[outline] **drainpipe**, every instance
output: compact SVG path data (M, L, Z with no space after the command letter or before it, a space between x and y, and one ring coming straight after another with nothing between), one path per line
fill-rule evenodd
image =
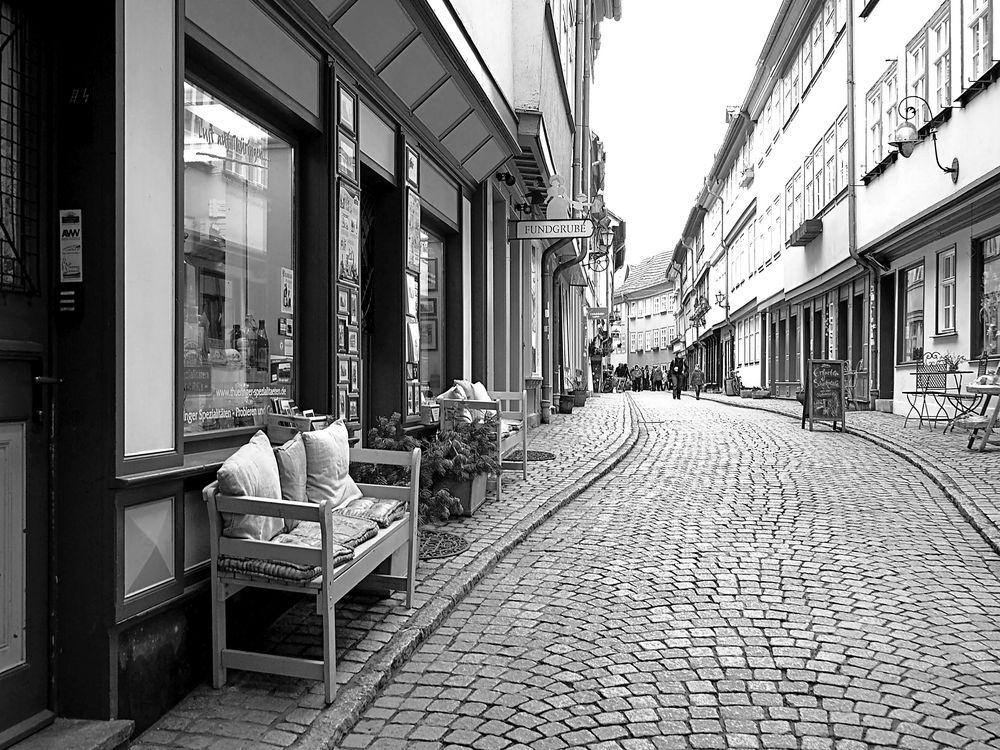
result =
M706 186L705 191L717 199L720 204L720 241L724 251L725 307L725 315L726 325L729 330L730 336L730 348L734 350L734 328L731 319L729 268L728 258L729 248L726 238L724 227L725 202L721 194L717 193ZM730 357L730 370L734 369L733 357ZM723 371L723 378L727 376Z
M863 257L858 253L857 230L857 193L856 188L857 174L855 105L855 35L854 0L846 0L847 88L848 150L848 249L851 257L859 267L869 272L870 276L869 311L869 323L867 332L868 350L868 368L870 383L870 408L874 409L874 399L879 395L877 385L878 363L877 312L880 271L888 270L873 259Z

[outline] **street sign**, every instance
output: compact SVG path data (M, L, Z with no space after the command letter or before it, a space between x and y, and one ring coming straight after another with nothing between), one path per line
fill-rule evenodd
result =
M529 239L550 239L583 238L591 237L595 231L595 224L590 218L585 219L549 220L531 220L509 221L508 238L514 240Z
M598 318L602 318L606 317L607 313L607 307L591 307L588 311L588 318L594 319Z

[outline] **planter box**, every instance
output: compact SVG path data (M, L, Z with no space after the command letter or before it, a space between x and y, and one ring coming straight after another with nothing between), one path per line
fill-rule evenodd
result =
M574 400L574 406L585 406L588 394L588 391L584 390L576 390L572 393Z
M730 396L736 396L740 395L740 394L736 387L736 383L735 379L724 379L724 387L725 395Z
M764 389L759 391L752 391L751 397L755 399L764 399L770 397L770 393Z
M558 411L562 414L572 414L575 401L573 394L561 394L558 398Z
M750 389L742 389L738 392L741 398L748 398L752 397L753 391Z
M472 516L485 500L488 475L484 473L467 480L441 479L434 483L433 490L447 489L457 498L461 501L463 515Z

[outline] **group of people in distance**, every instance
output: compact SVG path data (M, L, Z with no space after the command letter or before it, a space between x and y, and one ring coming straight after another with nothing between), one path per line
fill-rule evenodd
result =
M679 353L668 365L634 365L630 369L626 363L620 363L614 370L616 387L619 391L629 389L636 391L650 390L655 391L671 390L673 399L680 399L682 390L687 386L694 390L696 399L700 399L700 394L705 382L705 374L697 364L689 375L687 363Z

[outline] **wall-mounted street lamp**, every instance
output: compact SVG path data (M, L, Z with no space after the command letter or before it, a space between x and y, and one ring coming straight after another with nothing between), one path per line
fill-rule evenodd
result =
M927 100L917 95L911 95L901 99L897 106L897 110L900 116L904 118L904 122L899 125L889 145L897 149L900 155L907 158L911 155L916 145L925 139L920 135L917 127L912 120L917 114L918 110L914 105L906 103L910 100L917 100L927 108L928 113L932 116L932 110ZM930 128L930 133L934 146L935 159L939 168L946 173L950 173L953 183L957 183L959 172L959 161L957 157L952 160L950 168L942 165L938 154L936 128Z
M725 310L727 315L729 310L729 305L727 296L720 290L716 292L715 299L717 305Z

